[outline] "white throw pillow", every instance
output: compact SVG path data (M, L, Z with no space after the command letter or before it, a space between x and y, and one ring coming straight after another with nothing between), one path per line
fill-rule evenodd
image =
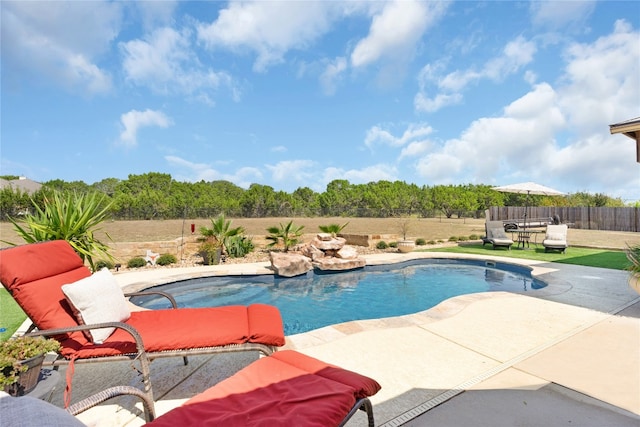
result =
M116 280L106 267L90 276L70 284L63 285L62 290L80 324L95 324L109 322L122 322L130 318L130 312L126 299ZM101 344L114 332L115 328L103 328L89 330L85 335L96 344Z
M500 228L495 228L493 229L489 229L489 237L495 239L508 239L507 235L505 234L504 229Z
M565 239L565 237L563 233L553 232L548 232L546 238L546 239L551 240L564 241Z

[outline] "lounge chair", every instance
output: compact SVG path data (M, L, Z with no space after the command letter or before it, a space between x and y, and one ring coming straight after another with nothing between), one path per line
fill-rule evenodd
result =
M514 241L507 236L504 230L504 226L502 221L487 221L485 225L486 231L486 237L483 238L483 247L485 243L491 243L494 249L497 247L506 247L510 249L514 242Z
M232 376L190 399L182 405L151 421L147 426L153 427L198 426L252 426L256 425L281 426L343 426L359 409L366 411L369 426L374 427L373 409L368 397L377 393L381 387L374 379L320 361L292 350L285 350L266 357L260 358ZM45 419L56 425L74 426L80 424L71 414L75 415L121 394L110 390L90 397L69 407L67 413L52 405L30 397L16 398L6 395L0 396L0 412L9 425L18 424L25 426L38 425ZM149 405L145 394L137 394L139 390L129 387L141 398L145 406Z
M149 362L156 358L181 356L187 364L186 356L237 351L257 351L269 355L285 343L282 320L279 310L273 306L261 304L192 309L186 308L177 309L175 302L170 298L174 309L135 311L129 312L125 296L107 269L93 275L67 241L59 240L13 247L0 250L0 281L28 316L37 330L31 334L55 337L61 344L60 357L49 363L54 366L67 364L124 360L138 360L141 366L143 388L149 399L153 403L153 391L150 377ZM146 417L153 418L153 405Z
M566 224L560 224L558 225L548 225L546 232L545 237L542 243L547 253L550 250L559 250L563 254L568 246L567 237L568 228Z

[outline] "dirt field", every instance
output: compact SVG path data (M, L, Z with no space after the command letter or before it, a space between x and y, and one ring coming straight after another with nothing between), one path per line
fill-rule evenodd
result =
M261 245L267 233L266 228L293 220L295 225L303 225L306 240L318 232L320 225L349 223L342 232L350 234L360 234L379 235L383 240L394 241L402 237L399 219L359 218L253 218L251 219L232 219L232 226L243 226L247 234L253 237L256 245ZM103 230L108 233L115 242L140 242L173 240L182 236L191 235L191 223L195 224L195 235L199 234L199 226L210 226L210 221L205 219L193 220L116 221L108 222L103 225ZM431 218L427 219L411 219L407 237L412 239L423 238L427 241L434 240L447 240L453 236L484 235L484 219ZM570 229L568 237L570 245L624 249L628 245L640 244L640 233L585 230ZM21 243L10 223L0 223L0 240ZM96 233L99 238L104 238L102 234ZM4 243L0 243L1 248L8 245Z

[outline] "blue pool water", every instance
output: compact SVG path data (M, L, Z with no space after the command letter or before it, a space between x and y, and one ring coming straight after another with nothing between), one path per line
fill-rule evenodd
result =
M253 303L263 303L277 306L281 311L287 335L305 332L325 326L348 321L389 317L410 314L428 309L448 298L464 294L491 291L505 291L519 293L533 293L547 285L543 282L532 278L528 269L507 264L449 260L417 260L394 265L370 266L352 271L337 273L318 273L310 272L306 275L292 278L282 278L271 275L210 277L185 280L152 288L168 292L175 297L180 307L212 307L226 305L247 305ZM168 307L167 300L161 297L132 297L132 302L145 307L155 309Z

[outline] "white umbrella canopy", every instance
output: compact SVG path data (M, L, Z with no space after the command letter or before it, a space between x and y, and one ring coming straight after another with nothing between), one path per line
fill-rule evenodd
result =
M557 196L565 195L565 193L559 191L533 182L526 182L520 183L496 187L493 187L493 190L510 193L525 194L527 195L527 203L525 207L524 224L525 230L527 226L527 222L529 203L528 196L532 194L534 195Z
M561 196L566 194L560 191L532 182L524 182L526 183L521 183L506 185L505 186L493 187L493 190L504 192L524 194L544 195L549 196Z

